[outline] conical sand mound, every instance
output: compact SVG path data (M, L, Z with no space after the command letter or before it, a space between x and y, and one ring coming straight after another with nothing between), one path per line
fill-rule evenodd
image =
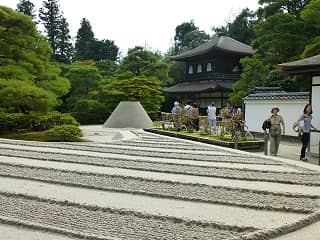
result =
M110 116L104 124L104 127L109 128L151 128L153 125L152 121L144 109L140 102L137 102L121 101Z

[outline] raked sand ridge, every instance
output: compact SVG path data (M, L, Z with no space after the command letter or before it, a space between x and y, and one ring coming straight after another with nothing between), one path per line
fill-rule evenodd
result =
M120 135L113 131L117 138L113 138L107 130L96 126L84 128L84 132L93 142L79 143L38 143L0 139L0 235L8 239L26 240L47 239L67 240L74 239L149 239L228 239L233 240L288 239L297 240L304 236L306 240L320 240L316 230L320 220L320 171L318 166L311 167L303 163L295 164L285 160L281 161L243 152L156 135L139 130L127 129L119 130Z

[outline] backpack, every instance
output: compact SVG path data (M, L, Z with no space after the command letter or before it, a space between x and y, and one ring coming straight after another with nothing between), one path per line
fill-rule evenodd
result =
M262 129L265 131L267 130L265 129L270 129L271 127L271 121L268 119L264 121L262 125Z

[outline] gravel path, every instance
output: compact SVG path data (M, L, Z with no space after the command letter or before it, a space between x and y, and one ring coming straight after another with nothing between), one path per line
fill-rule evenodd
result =
M251 191L240 189L234 189L209 186L197 184L185 184L174 182L150 180L139 178L120 176L112 176L87 172L63 171L54 169L33 167L5 164L0 164L0 176L6 176L15 177L32 180L37 180L52 183L75 186L122 192L137 194L142 194L150 196L177 199L182 200L201 201L211 203L217 203L227 205L241 206L256 209L263 209L305 213L310 213L318 207L318 199L305 196L297 196L286 194L283 195L259 191Z

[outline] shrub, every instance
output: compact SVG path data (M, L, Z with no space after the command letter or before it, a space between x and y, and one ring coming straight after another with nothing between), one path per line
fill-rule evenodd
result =
M108 110L106 106L102 103L97 100L93 99L79 99L75 104L72 110L74 112L73 114L76 119L82 124L99 124L104 123L108 114Z
M79 126L79 123L69 114L62 114L58 112L51 112L46 114L34 113L27 114L19 113L0 113L0 133L21 132L40 131L44 131L59 125L72 125Z
M70 125L60 125L62 126L57 126L49 130L48 130L44 133L46 141L59 142L70 142L77 141L81 140L79 138L81 135L81 131L78 126Z

